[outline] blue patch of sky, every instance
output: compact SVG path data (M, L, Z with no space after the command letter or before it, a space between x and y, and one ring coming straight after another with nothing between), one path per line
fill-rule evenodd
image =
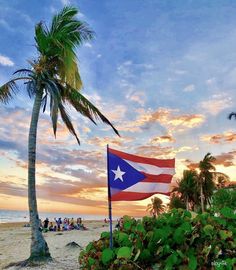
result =
M108 100L114 100L121 104L127 104L131 102L126 98L126 94L136 90L145 91L147 98L146 108L150 107L154 109L161 107L180 108L184 111L193 112L199 111L198 103L210 97L217 90L206 86L206 80L217 76L218 92L227 87L227 83L221 75L229 72L235 65L236 56L234 52L235 45L234 28L236 24L236 1L230 1L142 1L138 0L128 1L88 1L69 1L78 6L83 14L80 18L87 21L97 34L95 40L91 43L92 47L86 46L78 50L78 54L85 91L91 95L95 90L104 98ZM11 58L15 62L15 67L6 67L0 66L0 73L3 78L7 78L17 68L28 66L25 61L36 55L33 36L34 24L42 20L48 22L54 12L62 7L62 1L19 1L13 0L10 4L5 1L0 1L2 9L0 20L0 26L2 41L0 45L0 53ZM184 92L183 89L190 84L194 84L195 89L191 92ZM123 74L118 67L124 67L124 63L130 62ZM232 94L234 85L225 90ZM148 65L152 68L146 68L141 65ZM138 104L133 104L133 108L138 107Z

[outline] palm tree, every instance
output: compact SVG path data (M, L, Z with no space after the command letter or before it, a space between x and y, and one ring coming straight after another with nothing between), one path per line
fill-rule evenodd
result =
M176 208L186 209L186 205L182 198L182 197L179 196L174 193L176 192L173 192L170 197L170 203L169 201L168 207L170 210Z
M164 212L165 208L164 204L163 206L163 201L159 198L157 197L155 197L151 199L151 203L147 205L147 211L155 217L161 213Z
M182 198L186 205L186 209L189 210L189 207L191 203L193 206L196 201L196 194L198 193L197 188L197 179L198 175L196 171L194 170L184 170L182 179L179 181L178 186L179 187L174 188L173 191L176 191L181 194L181 198Z
M199 175L198 182L200 190L200 194L201 206L202 212L204 212L204 205L207 205L207 203L210 203L210 199L213 194L213 191L215 187L215 185L213 181L213 173L211 172L212 170L215 171L215 168L213 164L212 164L215 160L215 158L209 153L207 153L204 157L202 161L200 161L199 166L200 173Z
M75 49L81 45L86 41L91 40L94 34L89 28L87 24L78 20L76 17L78 10L73 7L64 7L61 12L54 16L50 28L41 22L35 26L35 38L38 57L32 61L29 61L31 68L18 70L14 73L14 77L0 88L0 101L7 104L19 89L17 83L20 79L24 82L28 94L34 101L28 139L28 200L31 228L32 241L31 242L30 257L26 262L30 264L33 261L45 260L51 258L47 244L42 234L39 230L39 220L36 197L35 180L36 142L38 121L41 106L44 112L49 102L51 119L52 121L53 131L56 137L58 113L68 129L75 137L79 144L79 140L65 107L69 103L78 112L89 119L96 124L95 120L99 119L112 127L115 133L119 135L118 131L114 127L110 122L93 104L80 93L82 85L77 63L77 59Z
M219 172L214 172L212 173L213 175L213 180L216 185L218 189L224 188L230 181L230 180L229 176L223 173Z

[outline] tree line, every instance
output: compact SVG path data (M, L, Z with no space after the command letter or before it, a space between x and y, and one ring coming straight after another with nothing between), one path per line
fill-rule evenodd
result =
M171 192L170 201L167 207L169 209L180 208L192 211L199 212L204 212L208 208L212 206L212 204L224 206L229 200L233 203L235 195L235 190L233 193L225 189L231 179L225 173L217 172L214 163L216 159L211 153L207 153L202 160L198 163L198 167L195 169L184 170L183 175L181 179L177 180L177 185L173 188ZM160 198L155 197L151 199L151 203L147 207L147 211L154 215L158 215L167 210Z

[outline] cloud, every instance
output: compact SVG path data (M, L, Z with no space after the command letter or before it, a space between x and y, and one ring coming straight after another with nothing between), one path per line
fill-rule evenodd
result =
M223 153L219 155L217 155L213 156L217 159L213 162L214 164L215 165L220 165L225 167L229 167L234 166L236 165L234 159L235 161L236 150L225 153ZM188 159L187 158L184 162L188 168L189 169L197 169L199 166L199 162L194 162Z
M198 168L199 168L199 163L198 162L194 162L188 159L187 158L184 162L188 169L190 170L194 170Z
M132 141L133 139L133 138L125 136L121 136L123 137L117 137L113 138L109 137L94 137L92 138L87 140L87 143L90 144L95 145L99 147L105 147L108 143L111 147L114 146L119 147L123 145L123 143L127 143Z
M227 153L223 153L219 155L215 156L216 159L214 163L216 165L221 165L225 167L235 166L236 164L234 161L236 153L236 149L235 151L231 151Z
M176 114L177 110L165 108L160 108L155 111L150 110L146 111L143 109L138 110L138 117L133 121L123 121L121 125L117 125L118 130L122 131L126 131L135 132L149 129L156 123L160 124L167 129L172 132L183 132L184 130L194 128L199 126L205 121L205 117L200 114Z
M158 145L159 146L147 145L143 145L145 146L140 146L136 148L135 149L135 154L142 156L145 156L155 158L159 157L157 158L163 157L161 158L166 158L171 156L173 159L174 154L173 152L173 148L171 147L162 147Z
M92 47L91 43L87 42L84 44L85 47L92 48Z
M212 144L217 144L232 143L236 141L236 133L229 131L227 131L221 134L207 135L202 136L201 139L203 141L210 142Z
M0 54L0 64L4 66L14 66L14 62L9 58L10 57L4 56Z
M151 144L162 143L168 143L175 142L175 140L172 135L164 135L162 136L158 136L151 139L150 142Z
M227 108L231 107L232 105L232 98L227 96L224 94L216 94L218 95L213 95L209 100L201 102L200 104L200 108L205 110L208 113L215 116L216 115Z
M195 85L194 84L190 84L186 86L185 87L183 90L185 92L191 92L195 90Z
M138 91L132 91L130 94L126 95L126 97L127 99L135 102L141 105L141 106L145 106L144 105L146 101L146 97L144 92Z
M65 6L67 6L71 4L71 1L69 0L60 0L62 5Z

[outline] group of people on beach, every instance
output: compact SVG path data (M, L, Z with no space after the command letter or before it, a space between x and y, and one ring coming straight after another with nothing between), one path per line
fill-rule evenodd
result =
M48 220L50 219L46 218L43 222L40 220L39 229L44 232L51 231L60 231L79 230L87 230L87 229L82 222L82 218L78 217L75 222L74 218L68 219L70 218L64 218L62 221L62 218L54 218L54 222Z

